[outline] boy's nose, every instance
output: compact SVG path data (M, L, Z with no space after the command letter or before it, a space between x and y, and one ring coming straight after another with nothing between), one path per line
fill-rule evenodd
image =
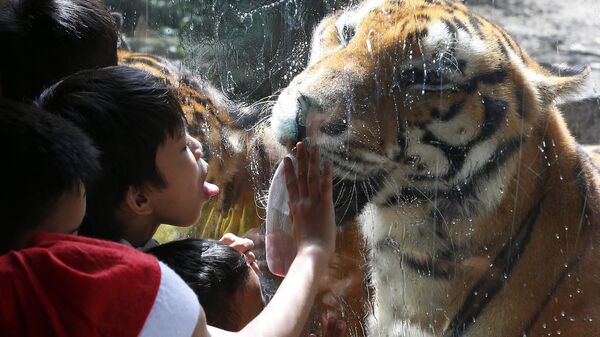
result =
M200 170L205 174L207 173L208 169L208 163L201 158L197 158L197 164Z
M196 148L192 149L192 152L196 160L196 161L201 160L202 153L200 148Z

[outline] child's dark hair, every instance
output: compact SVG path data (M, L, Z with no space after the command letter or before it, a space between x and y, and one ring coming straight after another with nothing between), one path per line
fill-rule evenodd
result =
M2 51L0 55L0 88L3 96L17 100L31 100L40 93L43 89L62 77L80 70L113 65L117 65L117 51L118 31L110 13L101 0L7 0L0 2L0 41L2 41Z
M243 287L249 276L251 271L244 255L221 242L210 239L186 239L178 241L173 241L153 248L148 251L176 272L191 288L196 294L206 314L207 324L229 331L236 331L239 323L238 312L231 299L234 292Z
M65 120L35 108L0 99L0 143L3 159L0 170L3 181L1 190L0 209L3 225L0 237L0 254L12 248L16 241L26 232L35 230L52 209L60 196L69 191L80 191L81 185L87 186L95 174L99 171L98 154L91 141L83 132Z
M156 155L158 147L166 141L167 137L175 138L185 134L185 118L180 106L176 92L164 81L142 70L123 66L115 66L94 70L85 70L65 78L42 93L37 102L39 106L68 120L85 131L92 139L101 153L102 172L87 192L88 202L87 211L79 231L83 235L118 241L122 236L123 227L117 220L115 214L122 202L130 185L136 188L167 186L156 166Z

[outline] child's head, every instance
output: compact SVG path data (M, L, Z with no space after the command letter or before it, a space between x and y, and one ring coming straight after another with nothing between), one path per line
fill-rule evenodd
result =
M0 253L19 246L27 235L40 230L58 232L73 232L79 227L85 208L85 187L99 168L96 151L88 137L81 131L66 121L41 110L0 99L0 143L3 160L0 169L3 179L0 202L0 212L4 225L0 239Z
M101 0L0 0L0 41L2 41L2 51L0 55L0 94L8 98L19 100L32 99L53 82L64 76L82 69L93 68L117 64L117 48L118 34L117 29L109 12Z
M162 223L183 226L192 225L198 220L202 204L215 193L213 186L205 182L207 168L205 162L200 159L200 149L191 151L184 118L176 92L164 81L142 70L121 66L82 71L64 79L44 92L38 100L39 106L63 117L82 129L91 137L101 154L102 172L88 191L88 210L80 229L80 234L112 240L126 239L136 246L141 245L152 236L158 225Z
M257 273L251 268L243 254L219 241L207 239L188 239L166 243L148 251L175 271L192 289L196 294L206 314L208 324L229 331L239 331L260 313L264 307L264 301Z

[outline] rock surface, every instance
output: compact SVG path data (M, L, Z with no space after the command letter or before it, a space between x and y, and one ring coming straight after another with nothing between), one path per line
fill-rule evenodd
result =
M569 1L547 0L467 0L467 4L472 10L496 23L510 33L525 50L534 58L542 63L560 64L575 67L590 66L592 71L584 88L579 92L567 98L560 105L569 126L579 142L586 144L600 144L600 0L573 0Z

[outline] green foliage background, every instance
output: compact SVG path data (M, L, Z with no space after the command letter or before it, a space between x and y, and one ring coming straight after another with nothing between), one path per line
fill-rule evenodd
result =
M335 10L352 3L351 0L165 0L106 0L107 5L115 12L120 12L124 18L123 33L134 50L161 55L182 61L186 67L213 84L234 99L252 102L268 97L287 85L293 76L300 72L306 63L311 32L322 18Z

